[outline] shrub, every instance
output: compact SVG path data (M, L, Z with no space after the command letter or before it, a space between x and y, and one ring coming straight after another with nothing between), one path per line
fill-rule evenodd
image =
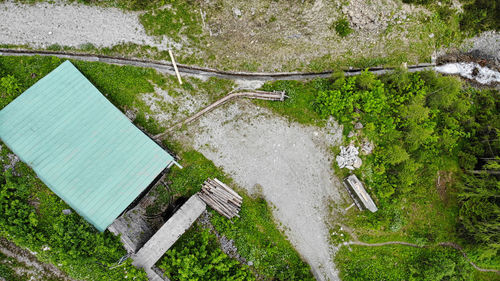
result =
M20 94L20 88L19 84L17 80L14 76L10 75L8 75L0 78L0 110L4 107Z
M334 22L333 26L338 35L342 37L345 37L352 33L353 31L347 19L343 18Z

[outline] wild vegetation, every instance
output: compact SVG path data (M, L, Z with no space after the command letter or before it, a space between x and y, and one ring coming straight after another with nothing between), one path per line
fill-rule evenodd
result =
M500 4L498 1L480 0L459 0L463 8L463 12L458 15L456 15L460 25L460 30L470 35L476 35L483 31L492 30L500 30ZM450 19L456 12L452 7L453 1L448 0L437 2L430 0L402 0L406 3L421 4L429 6L436 10L443 19Z
M498 254L500 216L498 198L493 194L498 193L498 179L495 174L499 154L498 128L500 124L498 91L469 88L454 77L442 77L432 72L410 73L403 71L397 71L381 77L368 73L355 77L345 77L340 73L329 79L321 79L306 83L282 81L265 85L266 89L287 90L290 99L281 105L268 105L274 110L302 123L322 124L327 117L332 116L344 125L345 143L352 142L359 145L367 139L375 144L375 150L371 155L363 156L363 166L354 172L365 183L379 207L379 211L373 214L368 212L359 213L352 208L343 223L353 228L357 237L363 242L380 242L394 240L411 242L421 245L434 245L438 242L453 241L464 246L472 260L481 266L498 269L500 265ZM436 281L458 276L466 281L470 275L480 273L461 270L464 260L460 255L436 248L421 249L413 248L401 250L394 255L385 257L386 249L380 247L367 249L357 245L350 250L342 249L336 257L343 278L350 280L370 280L369 275L380 273L388 280L399 280L401 275L418 279L422 278L420 268L428 267L429 279L433 276L429 272L442 270L446 263L446 275L435 275ZM407 254L415 257L413 266L390 271L390 264L406 265ZM440 257L439 262L421 258L430 254ZM365 125L362 131L355 130L354 125L357 121ZM339 176L345 176L349 171L335 168ZM359 258L361 262L355 267L350 261ZM356 132L352 138L346 137L350 131ZM475 278L494 278L487 275ZM294 110L300 103L301 111ZM335 220L341 220L340 216L335 216Z
M165 271L170 280L242 280L256 280L247 265L240 265L238 261L230 258L221 250L219 245L216 240L216 236L207 229L202 229L196 224L178 240L173 248L170 249L159 263L158 267Z

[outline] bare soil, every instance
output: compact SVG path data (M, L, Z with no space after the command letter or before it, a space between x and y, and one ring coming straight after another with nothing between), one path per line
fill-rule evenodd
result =
M332 168L333 157L328 147L339 144L342 129L333 121L324 129L296 124L274 115L269 110L259 107L247 100L240 100L234 103L227 104L204 116L198 121L188 126L186 130L175 137L184 143L191 145L219 166L233 178L237 184L251 193L261 193L273 209L273 213L288 238L302 256L311 266L315 275L318 280L339 280L332 258L336 250L329 242L328 226L326 222L329 203L333 201L339 204L344 204L340 191L341 185L339 181L334 175Z

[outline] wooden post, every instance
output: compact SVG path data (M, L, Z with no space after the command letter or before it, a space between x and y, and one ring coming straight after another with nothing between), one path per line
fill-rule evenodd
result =
M169 48L169 53L175 72L177 77L180 84L181 85L182 85L182 81L176 64L172 51Z

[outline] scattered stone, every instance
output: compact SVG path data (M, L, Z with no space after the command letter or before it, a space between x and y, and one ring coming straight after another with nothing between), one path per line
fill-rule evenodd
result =
M128 118L130 120L135 120L137 114L137 110L133 110L129 109L127 110L126 110L125 114Z
M355 135L356 137L356 132L354 131L350 131L347 137L350 138L354 137Z
M61 212L65 215L69 215L73 212L69 209L65 209Z
M10 153L7 155L7 159L8 159L6 163L3 163L3 171L5 171L11 169L13 174L17 176L18 175L19 175L15 169L16 164L21 160L14 154ZM1 147L0 145L0 149L1 151Z
M361 152L365 155L367 155L371 154L374 148L374 144L368 140L366 139L365 139L362 144L361 148Z
M362 164L362 162L361 158L357 157L354 160L353 167L356 169L360 168Z
M233 8L232 10L235 16L237 17L241 17L242 15L242 14L241 10L237 8Z
M340 146L341 151L340 152L340 153L336 158L337 163L340 168L346 168L350 170L353 170L358 168L362 165L362 161L358 156L359 152L357 148L352 145L347 146L349 147Z
M47 251L52 249L48 246L44 246L42 249L43 251Z
M359 122L357 122L354 126L355 129L359 130L363 128L364 128L363 124Z

